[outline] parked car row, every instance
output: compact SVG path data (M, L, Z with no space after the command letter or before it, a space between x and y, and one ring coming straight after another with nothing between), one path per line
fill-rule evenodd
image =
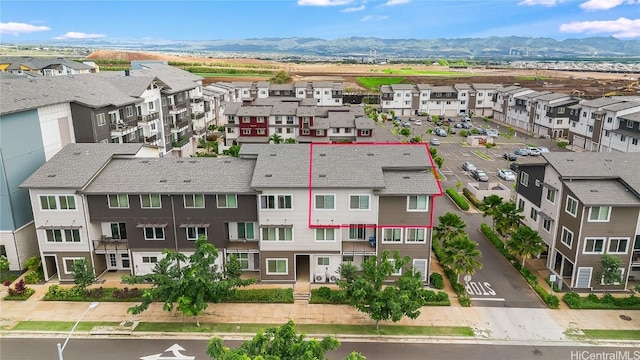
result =
M469 162L464 162L462 165L462 169L467 172L473 179L478 181L485 182L489 181L489 177L485 171L477 169L477 168L473 163ZM516 174L514 170L508 169L498 169L497 176L502 179L506 181L516 181Z

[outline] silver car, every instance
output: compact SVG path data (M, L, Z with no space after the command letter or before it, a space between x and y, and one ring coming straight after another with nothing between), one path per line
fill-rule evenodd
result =
M471 171L476 170L476 166L470 162L464 162L462 165L462 169L466 171Z

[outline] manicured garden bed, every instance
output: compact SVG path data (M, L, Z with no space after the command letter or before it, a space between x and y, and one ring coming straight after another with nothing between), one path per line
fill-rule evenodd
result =
M640 310L640 297L633 295L626 297L615 297L610 294L606 294L600 297L595 294L591 294L584 296L582 296L574 292L564 294L563 300L571 309L617 309L636 310Z

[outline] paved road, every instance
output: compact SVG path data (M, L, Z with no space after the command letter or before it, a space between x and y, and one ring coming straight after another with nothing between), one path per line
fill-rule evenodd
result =
M613 359L616 354L627 354L625 358L620 355L614 359L640 359L640 350L629 347L603 347L568 345L554 346L471 344L431 343L400 343L384 342L343 342L341 348L328 354L332 359L342 359L353 351L361 352L369 360L380 360L401 359L406 360L421 359L437 360L466 359L483 359L500 360L505 359L532 360L549 359L560 360ZM211 359L205 354L206 340L158 339L71 339L63 353L65 360L136 360L140 359L151 360L200 360ZM4 360L18 360L57 359L56 344L60 339L26 338L1 338L0 343L0 358ZM224 344L230 347L238 347L239 341L229 341Z

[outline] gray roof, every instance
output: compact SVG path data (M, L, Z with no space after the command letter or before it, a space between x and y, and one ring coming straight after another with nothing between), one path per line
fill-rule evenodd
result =
M183 194L252 193L250 182L255 160L226 157L222 158L205 158L145 158L113 159L96 177L84 191L89 194L101 194L116 193L131 194L152 193L167 194L176 193Z
M163 92L171 94L174 93L190 90L200 86L203 78L186 71L173 66L157 63L142 63L143 69L141 70L130 70L130 76L153 76L158 78L170 88L164 88Z
M635 102L629 101L631 102L623 102L605 106L602 108L611 111L616 111L628 109L636 107L640 108L640 102Z
M472 86L477 90L493 90L497 89L501 86L500 84L490 83L473 83Z
M598 98L590 100L584 100L580 102L580 105L588 107L599 108L623 102L623 100L603 97L605 98Z
M329 112L328 114L329 126L333 128L338 128L355 127L354 117L352 113L346 112Z
M269 89L269 91L294 91L294 85L292 84L271 84L267 83L267 85Z
M383 171L383 173L385 184L385 188L379 191L379 194L384 195L413 195L428 194L439 195L443 193L432 171L430 170L426 170L424 171Z
M639 122L640 120L640 110L639 112L635 112L628 114L619 116L619 118L628 120L633 121ZM638 133L633 133L632 137L633 136L638 137L640 134Z
M574 180L574 181L564 181L565 186L574 193L579 200L586 206L591 206L612 205L617 207L622 206L640 206L640 199L630 191L624 184L617 180Z
M390 85L393 90L412 90L416 87L412 84L392 84Z
M356 117L355 120L355 127L358 129L373 129L375 128L375 124L372 119L364 117Z
M238 111L242 106L242 103L237 102L234 102L227 104L224 110L223 115L228 115L226 116L232 115L236 115Z
M79 144L73 143L66 146L23 182L20 186L28 188L61 188L82 189L100 170L114 155L128 156L134 156L141 148L143 144L133 143L114 144L112 143L101 143Z
M92 66L64 58L45 58L23 57L0 57L0 63L10 63L10 68L19 69L23 65L31 69L40 70L54 66L61 65L77 70L89 70L94 68Z
M538 96L538 100L549 101L566 98L571 96L565 94L550 92L546 93L546 94Z
M309 170L309 152L310 146L302 144L243 144L240 151L241 157L258 157L251 181L251 186L256 189L267 188L304 188L308 187L309 178L308 174Z
M110 71L108 72L101 72L96 74L103 78L124 93L130 96L137 97L141 96L146 90L152 82L156 81L159 85L163 85L155 76L127 76L122 72L116 72Z
M238 116L259 116L268 117L271 113L271 106L243 106L238 109L238 110L236 114Z

